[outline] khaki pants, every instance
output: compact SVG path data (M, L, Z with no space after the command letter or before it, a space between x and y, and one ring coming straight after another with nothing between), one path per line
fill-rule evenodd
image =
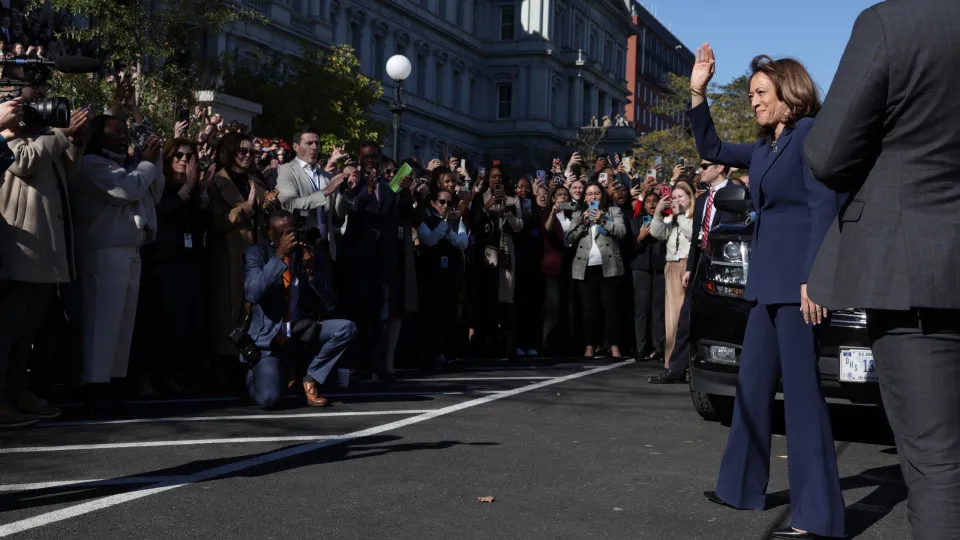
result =
M81 254L78 266L82 298L83 358L83 383L109 383L111 379L126 377L140 285L141 261L137 248L108 248Z
M669 368L669 363L675 343L680 311L684 301L685 291L681 282L687 266L687 258L676 262L667 262L664 270L665 284L665 307L664 311L665 317L665 368Z

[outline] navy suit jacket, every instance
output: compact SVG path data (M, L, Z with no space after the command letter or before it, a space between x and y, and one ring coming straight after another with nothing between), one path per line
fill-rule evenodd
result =
M804 141L814 122L812 118L801 118L793 128L782 131L775 152L768 141L761 140L751 144L729 144L719 140L707 103L704 103L688 111L700 156L707 161L750 170L752 198L756 214L745 297L762 304L799 304L800 288L807 280L825 234L838 215L845 197L815 180L809 169L804 148Z
M701 233L703 225L706 203L709 198L709 192L700 195L695 201L695 208L693 220L694 234L687 260L687 269L691 274L691 281L696 272L701 252ZM736 214L725 212L716 208L712 214L710 228L711 232L718 224L736 222L738 218Z
M347 199L352 201L347 218L347 228L338 247L338 262L344 263L352 273L360 272L367 276L374 274L383 279L388 279L395 270L397 264L399 219L398 212L398 195L389 188L389 182L379 180L377 188L380 197L368 193L367 182L362 180L355 193L347 193Z
M245 277L244 288L245 300L252 305L251 321L248 332L258 347L268 350L276 335L283 329L283 320L287 310L287 301L283 281L283 274L288 268L286 263L276 256L272 244L264 242L250 247L244 252L245 266ZM298 296L298 310L302 315L309 314L319 320L333 309L328 289L332 285L320 279L309 280L301 274ZM321 271L315 271L314 276L330 275ZM320 257L315 257L317 264L323 263Z

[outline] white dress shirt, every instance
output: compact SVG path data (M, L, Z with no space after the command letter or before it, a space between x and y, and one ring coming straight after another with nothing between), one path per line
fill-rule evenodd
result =
M588 266L597 266L602 265L603 262L602 255L598 246L597 241L599 233L598 230L598 225L595 223L590 227L590 231L593 242L588 257Z
M315 193L324 189L329 185L330 179L323 170L316 166L312 166L298 157L294 160L305 172L312 184ZM322 206L316 209L318 227L321 238L327 239L327 228L326 209Z
M716 186L710 188L707 194L709 201L709 193L711 192L715 195L717 191L727 186L730 181L725 179L724 181ZM711 221L709 228L710 230L714 229L712 224L716 222L717 212L716 206L712 204L710 209ZM703 222L707 214L707 210L705 207L703 213L701 216L701 220L697 234L698 240L702 240Z

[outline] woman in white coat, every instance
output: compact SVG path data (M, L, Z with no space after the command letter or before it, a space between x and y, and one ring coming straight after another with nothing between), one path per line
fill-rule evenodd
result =
M114 406L109 385L112 379L126 377L139 291L141 264L139 248L155 238L157 223L155 205L162 195L165 183L161 161L161 140L148 140L139 160L128 158L129 137L126 125L119 117L100 115L91 122L89 142L71 191L81 298L81 324L83 339L83 380L88 386L89 406L96 412L110 412Z

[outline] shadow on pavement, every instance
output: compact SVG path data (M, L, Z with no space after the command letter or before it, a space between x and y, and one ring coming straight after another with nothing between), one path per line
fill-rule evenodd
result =
M109 483L129 479L134 482L141 477L170 477L168 482L181 483L195 483L191 475L219 467L267 455L300 445L294 445L264 452L235 457L195 461L173 467L112 478L103 483L91 482L24 491L0 493L0 515L7 512L57 505L68 505L127 492L133 492L154 487L160 483L155 480L118 485ZM259 477L309 466L383 456L389 454L427 450L443 450L459 446L492 446L500 444L493 442L464 442L447 440L427 443L390 444L402 438L394 435L377 435L334 444L312 451L230 473L203 481L207 482L236 477Z
M855 538L865 533L868 529L888 515L896 506L907 499L907 490L898 465L891 465L867 470L855 476L850 476L840 479L841 489L845 491L870 487L876 487L873 491L858 501L846 506L846 525L849 538ZM790 507L790 490L767 493L766 510L784 507L778 520L766 531L767 535L779 527L789 525Z

